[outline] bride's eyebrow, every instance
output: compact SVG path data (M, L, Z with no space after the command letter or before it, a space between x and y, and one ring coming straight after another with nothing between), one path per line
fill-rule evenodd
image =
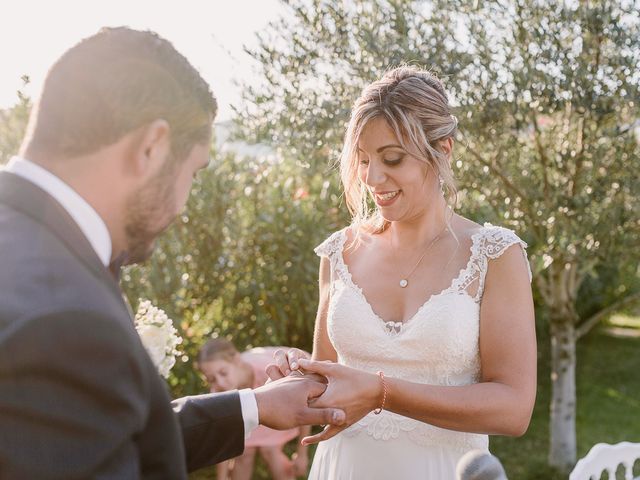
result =
M390 144L381 147L377 149L377 153L380 153L387 149L394 148L402 149L404 148L400 145L396 144Z
M396 144L389 144L378 148L375 153L380 153L387 149L394 148L402 149L404 148L400 145ZM357 147L358 152L366 153L367 152L360 147Z

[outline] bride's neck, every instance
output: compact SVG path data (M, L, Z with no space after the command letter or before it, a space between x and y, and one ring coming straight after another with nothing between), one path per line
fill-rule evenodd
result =
M442 234L445 229L450 226L453 217L453 213L447 205L443 198L441 204L439 201L436 208L431 208L418 218L411 221L391 222L388 228L389 237L393 246L403 249L411 249L420 248Z

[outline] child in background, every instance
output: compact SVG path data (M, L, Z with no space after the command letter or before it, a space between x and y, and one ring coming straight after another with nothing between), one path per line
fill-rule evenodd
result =
M256 452L264 459L274 480L291 480L299 476L306 477L308 465L308 447L298 444L297 452L289 459L283 451L284 444L297 437L301 439L309 434L310 426L283 431L274 430L260 425L250 435L245 444L245 450L241 456L221 463L216 466L218 480L249 480L252 476ZM273 363L273 353L282 347L258 347L239 353L232 343L224 339L216 338L208 341L201 349L198 356L198 367L209 383L211 392L218 392L246 388L255 388L264 384L268 378L265 369L269 363Z

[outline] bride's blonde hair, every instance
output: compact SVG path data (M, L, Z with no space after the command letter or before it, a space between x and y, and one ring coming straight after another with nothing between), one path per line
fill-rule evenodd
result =
M394 132L403 149L414 157L426 163L441 180L447 203L454 207L457 193L448 156L440 151L438 142L454 137L457 130L457 119L451 113L446 92L440 80L428 71L411 66L401 66L389 71L380 79L367 86L354 104L345 137L345 142L340 158L340 172L347 206L352 216L352 224L357 227L363 226L374 232L383 231L389 225L376 210L371 210L368 205L368 193L365 185L358 178L358 142L364 128L374 118L383 118Z

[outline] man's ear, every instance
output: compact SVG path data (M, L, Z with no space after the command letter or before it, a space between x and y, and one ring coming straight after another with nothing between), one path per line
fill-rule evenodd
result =
M141 128L134 154L134 163L133 167L138 175L147 177L152 175L159 170L169 156L171 147L170 128L168 122L162 119L157 119Z

